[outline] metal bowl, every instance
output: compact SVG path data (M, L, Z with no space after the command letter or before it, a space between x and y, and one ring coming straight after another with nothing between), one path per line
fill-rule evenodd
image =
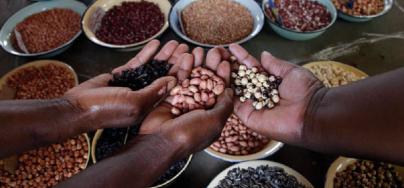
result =
M201 43L194 40L190 38L182 31L180 23L180 15L177 14L182 11L182 10L196 0L179 0L174 6L172 12L171 10L170 19L170 26L177 35L188 42L189 42L198 46L201 46L211 48L218 46L228 47L231 44L218 45L214 45ZM235 42L236 43L240 44L248 41L253 38L262 30L264 23L265 18L263 13L261 9L257 3L255 1L251 0L234 0L234 1L239 3L245 7L249 10L253 18L254 22L253 31L247 36L243 39L239 41Z
M77 39L82 32L81 30L72 38L64 44L54 49L48 51L37 53L27 53L21 52L15 49L12 44L10 38L11 38L11 34L18 23L22 22L26 18L34 14L42 12L50 9L57 8L63 8L70 9L81 15L85 12L87 6L80 2L73 0L54 0L50 1L45 1L37 2L25 7L17 12L8 19L3 26L0 32L0 44L6 52L19 56L30 57L38 57L42 58L51 57L58 55L68 49L72 45L74 40Z
M357 16L351 15L344 13L343 12L338 10L338 17L344 20L351 22L364 22L369 21L373 19L384 15L391 10L392 7L394 3L394 0L384 0L385 5L384 9L380 13L373 15L367 15Z

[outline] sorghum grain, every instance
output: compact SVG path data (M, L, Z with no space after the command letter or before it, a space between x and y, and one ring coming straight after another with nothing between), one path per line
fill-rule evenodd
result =
M344 13L355 16L359 16L374 15L379 13L383 11L384 9L385 3L384 5L384 0L356 0L352 1L332 0L336 8Z

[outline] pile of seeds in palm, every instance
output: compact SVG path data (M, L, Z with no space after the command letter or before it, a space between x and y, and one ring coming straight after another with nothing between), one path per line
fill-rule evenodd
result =
M229 171L224 179L221 180L216 188L270 188L274 187L279 188L304 188L305 186L298 182L296 178L286 173L283 168L275 167L271 167L267 165L262 165L255 168L250 167L246 169L235 168Z
M118 74L114 74L113 79L109 83L110 86L123 87L128 87L135 91L143 88L151 84L151 83L159 78L167 75L172 65L164 61L154 60L150 62L142 65L134 69L129 69L122 72Z
M378 187L399 188L403 188L404 186L402 179L399 174L392 165L386 163L380 162L376 162L361 160L349 165L344 171L337 173L334 179L334 188L357 187Z
M232 73L233 82L235 89L235 94L240 97L240 101L244 102L248 100L252 100L252 104L255 109L258 110L265 108L271 109L281 100L279 95L278 88L282 81L280 77L272 75L269 75L265 72L259 72L257 67L248 68L244 65L239 65L237 70Z

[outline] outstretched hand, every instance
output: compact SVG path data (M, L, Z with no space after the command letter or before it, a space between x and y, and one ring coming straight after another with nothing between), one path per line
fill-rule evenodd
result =
M283 80L279 87L280 100L279 104L272 109L255 110L252 105L252 101L248 101L241 103L237 96L234 101L235 109L236 114L246 126L270 138L290 143L296 143L301 142L304 125L304 121L306 110L313 94L320 88L323 87L322 83L312 74L307 70L303 68L285 61L276 58L269 53L264 51L261 55L261 60L260 62L248 53L245 49L234 43L229 49L232 55L236 57L239 62L249 67L256 67L273 75L280 76Z

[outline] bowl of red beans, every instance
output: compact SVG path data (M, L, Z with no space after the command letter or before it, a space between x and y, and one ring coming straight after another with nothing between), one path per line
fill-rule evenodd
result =
M23 8L10 17L3 25L0 32L0 43L4 50L15 55L29 57L49 57L57 55L65 51L81 33L81 17L87 8L87 6L80 2L73 0L69 1L63 0L54 0L50 1L37 2Z
M381 16L386 14L392 8L393 4L393 0L332 0L333 3L338 11L338 16L342 19L351 22L365 22Z
M302 41L312 39L318 37L334 24L337 18L337 11L331 0L264 0L262 3L262 8L270 26L276 33L285 38L292 40Z
M82 19L82 27L85 34L91 41L101 46L121 50L132 50L137 49L149 41L158 37L169 27L168 16L172 6L168 0L97 0L88 8Z

